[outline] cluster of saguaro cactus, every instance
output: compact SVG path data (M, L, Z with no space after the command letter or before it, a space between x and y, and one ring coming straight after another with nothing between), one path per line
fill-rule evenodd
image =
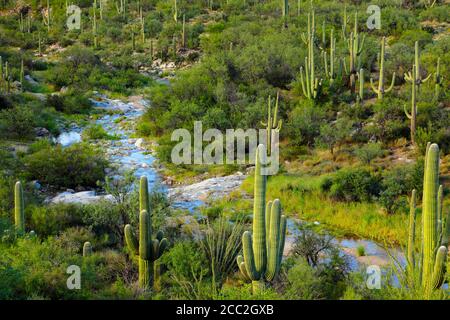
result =
M373 91L378 94L378 99L382 99L385 93L386 93L390 92L393 88L395 81L395 72L393 73L392 78L391 85L386 89L385 90L384 83L384 69L385 49L385 45L386 41L384 36L381 41L381 51L379 57L379 73L378 88L375 87L374 83L372 78L370 78L370 83Z
M416 121L417 111L417 100L416 102L417 94L417 87L415 83L411 83L411 111L409 114L406 108L406 106L404 106L404 111L408 119L410 119L410 134L411 144L415 144ZM412 77L415 78L416 76L416 72L417 72L415 67L413 64L412 73Z
M268 102L268 113L267 122L261 122L262 125L266 127L267 139L266 143L267 147L267 152L270 156L271 150L272 138L274 131L278 132L281 130L282 124L282 120L278 118L278 110L279 96L279 92L277 92L277 94L275 102L275 106L273 116L272 115L271 107L272 101L270 96L269 95Z
M138 256L139 264L139 286L143 289L148 289L153 285L154 290L159 290L160 286L160 267L156 260L158 260L168 245L168 240L163 236L163 232L159 231L156 235L156 238L152 240L152 228L147 178L144 175L140 180L140 191L139 189L140 203L139 230L139 241L136 237L130 224L127 224L124 229L126 243L130 252L133 254ZM151 274L153 268L153 278Z
M281 205L278 199L266 204L266 189L267 177L262 172L264 160L266 156L266 148L261 144L257 147L256 156L253 219L253 235L248 231L244 232L242 239L243 251L243 255L237 256L237 264L244 278L252 281L253 293L259 292L265 288L265 281L272 281L279 272L284 249L286 228L286 219L284 215L281 215Z
M422 225L421 254L419 260L415 259L415 231L416 209L416 191L413 190L410 203L409 238L407 252L407 260L408 264L407 271L411 274L418 274L421 287L427 297L432 293L432 291L441 287L445 278L448 245L450 233L448 226L448 219L445 215L443 207L443 187L439 183L439 149L438 145L428 143L425 158L425 165L423 189L422 212Z
M315 33L315 15L313 10L312 12L308 13L308 25L307 34L302 34L302 38L303 42L307 45L308 54L305 58L305 65L300 70L300 79L301 83L302 91L305 97L309 99L316 99L318 96L319 90L322 84L322 79L315 77L315 57L314 53Z
M357 64L357 60L361 53L363 48L365 39L365 34L361 37L358 31L358 15L356 11L355 16L354 31L352 32L347 40L347 44L349 53L349 63L350 83L350 87L352 92L356 93L356 84Z

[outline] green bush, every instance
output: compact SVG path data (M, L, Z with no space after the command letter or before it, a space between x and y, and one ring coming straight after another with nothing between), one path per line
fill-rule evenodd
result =
M27 170L27 175L29 180L37 179L43 184L48 184L55 187L66 188L74 188L78 186L88 186L92 187L96 186L97 182L103 180L105 175L104 170L107 166L107 162L99 150L85 143L80 143L64 148L59 145L46 148L34 153L25 156L24 160Z
M337 200L344 201L370 201L379 195L380 191L380 178L374 175L368 170L360 168L354 169L343 169L338 172L333 179L333 183L330 190L331 197Z

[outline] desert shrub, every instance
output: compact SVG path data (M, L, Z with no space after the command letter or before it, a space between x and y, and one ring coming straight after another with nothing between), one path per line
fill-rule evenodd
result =
M406 210L407 204L405 197L401 197L409 194L415 188L419 193L422 189L423 183L423 160L419 160L416 164L412 165L400 166L395 167L384 174L382 182L382 190L380 194L379 201L381 205L386 211L388 213L393 213L402 208Z
M277 300L282 298L273 288L269 287L262 291L255 294L252 293L252 286L249 282L249 284L244 284L240 286L236 286L225 284L221 289L218 295L213 298L221 300Z
M354 169L342 169L334 176L332 185L330 189L330 194L332 198L342 201L369 201L378 196L380 192L380 179L369 171L361 168Z
M105 129L99 124L96 124L89 126L83 130L82 135L83 140L87 140L94 139L92 140L103 139L114 139L115 137L107 133Z
M107 166L107 162L99 150L85 143L80 143L64 148L59 145L43 149L35 153L27 155L24 159L29 180L38 179L41 183L51 185L57 187L63 187L92 186L96 186L97 181L102 181L105 175L104 170Z
M206 278L209 273L207 260L206 256L197 243L189 241L185 241L181 242L177 242L168 252L163 255L161 262L168 267L166 275L169 278L171 295L175 297L186 299L196 299L207 298L211 293L211 284L206 281Z
M308 104L303 106L296 107L289 115L288 125L288 135L294 144L302 145L306 145L310 146L314 143L315 139L320 133L320 129L324 121L324 115L321 109L316 108L312 105Z
M359 148L355 150L355 154L358 158L359 160L365 164L370 164L374 159L383 155L383 151L382 147L380 143L368 143Z
M52 107L57 111L62 112L69 114L80 114L88 112L91 107L91 103L86 94L84 94L78 90L69 90L68 92L60 95L52 94L48 95L46 100L47 106Z
M0 110L0 137L6 138L19 139L29 139L34 137L34 128L36 119L35 116L30 108L24 106L24 107L15 106L14 108Z
M72 204L62 204L56 204L45 206L32 205L26 207L26 213L29 217L29 228L35 231L39 236L44 237L51 235L55 235L70 227L82 224L82 210L78 205Z

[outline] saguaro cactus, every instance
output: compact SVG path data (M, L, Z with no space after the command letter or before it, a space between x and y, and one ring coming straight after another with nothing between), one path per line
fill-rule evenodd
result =
M429 144L425 156L425 167L423 189L422 212L422 250L420 260L421 263L417 263L414 258L415 222L415 190L411 198L410 225L409 227L410 231L408 245L408 260L409 268L417 270L420 275L422 289L424 290L425 295L429 297L432 291L441 287L445 278L448 240L450 235L447 225L448 217L444 217L443 204L443 189L441 184L439 187L439 148L437 144Z
M90 242L85 242L83 246L83 257L87 257L92 255L92 246Z
M25 223L24 204L23 189L20 181L17 181L15 185L15 217L15 222L16 232L17 230L20 234L21 233L25 232Z
M273 131L277 131L278 133L281 129L282 125L282 120L278 118L278 108L279 96L279 92L277 92L277 93L274 112L272 117L271 108L271 98L269 95L268 102L268 115L267 122L261 122L262 125L266 127L267 139L266 143L267 147L267 152L270 156L271 152L271 147Z
M358 16L356 11L355 15L355 19L354 30L350 35L350 36L347 40L347 44L349 52L349 62L350 84L350 88L352 92L356 93L356 85L357 64L357 60L361 53L363 48L365 39L365 34L361 38L358 32Z
M252 281L253 292L256 293L265 289L265 281L272 281L279 272L285 242L286 222L286 218L281 213L281 207L279 199L269 202L266 207L265 201L266 195L266 177L262 172L262 167L266 154L265 146L260 144L257 149L256 156L253 219L253 235L248 231L244 232L242 239L243 251L243 255L237 256L237 263L242 274L245 278Z
M359 85L359 92L357 96L357 104L359 104L363 102L364 98L364 70L365 69L361 68L358 75Z
M440 90L443 86L443 78L441 74L440 73L440 58L438 58L437 63L436 70L434 78L435 84L435 99L438 100L440 95Z
M302 90L305 97L309 99L316 99L318 95L319 90L322 84L322 80L315 77L315 57L314 53L315 33L315 14L312 10L308 15L308 25L307 34L302 34L302 38L303 42L307 45L308 49L308 54L305 58L305 65L300 70L300 78Z
M415 58L413 66L412 71L405 74L405 80L416 85L418 90L419 88L420 90L420 85L424 83L430 79L431 75L430 73L425 79L421 78L420 67L420 55L419 44L417 40L415 43Z
M384 83L384 70L385 48L385 43L386 41L384 36L381 41L381 52L379 58L379 75L378 88L375 87L374 83L372 78L370 78L370 83L373 91L378 94L378 99L382 99L384 95L384 93L386 93L390 92L393 88L395 81L395 72L393 73L392 78L391 85L386 89L385 90Z
M417 87L415 83L411 83L411 113L408 113L408 112L405 105L404 107L404 111L408 119L410 119L410 134L411 144L415 144L416 121L417 111L417 100L416 102L417 93L416 91ZM413 64L412 75L414 79L415 77L416 70Z
M287 0L282 0L282 14L284 22L284 27L287 28L288 24L289 10L289 1Z
M334 29L331 29L330 36L330 61L328 65L327 53L325 49L323 52L323 56L325 72L326 75L329 80L330 84L332 84L336 78L335 70L334 69L335 55L336 39L334 36Z
M144 175L140 180L140 205L139 228L139 242L137 239L130 224L127 224L124 229L125 239L130 252L138 256L139 264L139 286L143 289L147 289L153 285L155 290L159 290L159 264L153 264L161 256L168 245L168 240L163 237L162 231L157 232L156 239L152 239L152 231L149 199L147 178ZM153 278L151 275L152 268L154 273Z
M96 14L97 8L97 2L98 1L94 0L93 7L93 26L92 26L94 41L94 47L95 49L98 47L98 43L97 26L97 18Z

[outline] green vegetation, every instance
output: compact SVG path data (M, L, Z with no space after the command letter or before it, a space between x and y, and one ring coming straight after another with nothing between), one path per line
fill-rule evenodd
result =
M0 299L448 299L448 270L450 154L449 108L450 38L447 24L449 4L444 1L269 0L265 1L143 0L136 1L66 0L20 1L0 0L0 240ZM255 166L231 163L223 165L176 165L171 163L172 133L176 128L193 132L195 120L202 122L203 129L266 129L267 144L259 146ZM212 202L210 194L204 196L205 206L190 212L179 208L159 189L149 190L147 178L134 179L142 171L160 173L169 184L185 183L241 172L248 174L240 189ZM339 238L349 236L388 246L405 247L406 265L391 251L392 264L383 268L383 290L368 290L364 265L372 261L372 247L341 248ZM138 105L141 98L152 102L137 120L121 109L103 111L92 103L105 97ZM280 170L276 176L262 175L262 157L273 153L273 136L280 134ZM113 162L118 157L135 162L134 150L145 156L151 153L158 159L154 168L142 165L137 172L128 171L128 163ZM99 201L70 203L49 201L63 192L94 194ZM83 284L80 290L67 290L67 267L80 266ZM381 29L367 29L367 6L374 3L381 8ZM70 3L81 9L81 28L68 28ZM81 142L62 146L58 137L65 132L81 133ZM116 136L98 118L108 116L120 132ZM360 264L362 272L351 267L349 256ZM124 144L137 148L122 154ZM121 139L122 129L130 139Z

